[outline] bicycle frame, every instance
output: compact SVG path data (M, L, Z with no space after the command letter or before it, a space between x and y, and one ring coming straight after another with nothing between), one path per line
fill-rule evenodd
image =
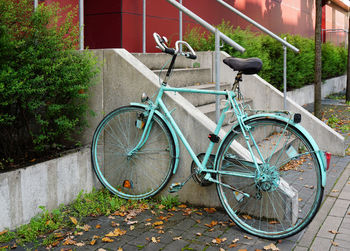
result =
M227 100L216 127L214 134L218 135L226 116L226 114L232 106L233 112L237 117L238 122L246 139L247 145L254 164L259 173L260 168L257 160L253 153L250 145L248 142L249 136L245 133L250 131L245 125L243 121L247 116L239 107L239 105L235 99L236 95L233 91L200 90L194 89L181 88L169 87L162 83L157 96L154 102L149 101L149 105L146 106L148 111L148 117L143 133L139 142L134 149L129 152L129 156L138 151L148 139L148 136L152 126L152 118L156 110L159 108L164 112L165 116L174 130L176 134L180 139L193 160L199 168L200 172L215 173L219 172L206 167L208 161L211 153L212 153L215 143L211 141L206 151L205 156L202 162L200 162L190 145L167 108L162 99L164 92L170 91L171 92L206 94L226 96ZM262 160L263 159L259 149L258 154ZM242 176L242 173L237 173L236 176ZM258 148L256 142L254 141L255 146ZM251 178L255 178L252 175Z

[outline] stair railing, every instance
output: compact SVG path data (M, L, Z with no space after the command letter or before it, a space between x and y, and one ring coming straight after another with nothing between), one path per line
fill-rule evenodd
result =
M281 38L252 19L242 13L233 7L222 0L217 0L217 2L218 2L233 12L252 24L279 42L282 43L284 54L283 52L284 57L283 72L283 78L284 84L283 82L284 89L283 94L284 92L284 107L285 111L287 109L286 104L287 81L286 75L287 73L287 56L286 49L287 47L294 51L294 52L299 53L299 49L295 47L286 41L286 38L284 39Z

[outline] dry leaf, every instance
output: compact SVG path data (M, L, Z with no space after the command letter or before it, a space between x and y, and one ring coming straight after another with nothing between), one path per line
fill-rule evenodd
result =
M247 251L247 249L238 249L238 251Z
M239 239L237 238L233 240L232 243L235 243L239 241Z
M4 230L0 232L0 236L8 232L8 230Z
M96 251L107 251L105 249L101 248L100 248Z
M164 230L159 230L158 233L160 234L164 234Z
M334 234L338 234L339 232L335 230L329 230L330 233Z
M216 212L216 209L214 208L204 208L204 210L208 213L212 213Z
M63 243L63 245L75 245L76 243L77 242L71 239L66 239Z
M202 233L199 232L195 234L198 236L202 236Z
M160 205L157 207L161 210L165 208L165 206L164 205Z
M120 226L120 224L113 221L112 220L111 225L112 227L116 227Z
M331 240L332 245L334 246L338 246L338 243L335 242Z
M300 202L304 200L302 198L298 198L299 203Z
M69 216L70 219L74 225L78 225L76 224L78 223L76 218L74 217Z
M221 251L225 251L226 250L222 248L218 249Z
M159 236L158 238L154 237L152 237L151 240L153 243L157 243L160 242Z
M135 229L135 226L131 225L133 226L130 226L130 229L131 231Z
M253 238L246 235L244 235L244 239L245 238L249 240L251 240Z
M90 228L92 227L87 224L86 224L81 228L86 232L90 230Z
M132 225L138 223L138 221L127 221L127 222L128 225Z
M100 223L99 225L98 223L95 227L96 229L100 229L101 227Z
M237 247L239 245L236 243L232 243L234 244L231 244L227 247L232 248Z
M114 240L109 238L110 237L104 237L103 239L102 237L102 242L110 243L115 241Z
M264 246L264 250L268 250L277 251L280 249L276 247L275 244L272 243L268 244L270 245Z
M212 243L216 244L220 244L222 242L220 238L216 238L212 240Z
M163 221L157 221L153 223L153 226L156 226L163 225Z
M110 215L110 216L107 217L110 219L115 219L115 217Z
M92 246L96 244L96 239L94 239L90 242L90 246L91 244Z
M151 220L153 219L149 218L145 220L146 222L153 221Z
M174 237L173 240L181 240L183 238L180 236L178 237Z
M118 251L122 251L124 250L120 247L116 250Z
M242 215L242 217L246 220L250 220L253 218L251 216L247 215Z
M81 242L77 243L74 245L80 247L85 246L85 243Z
M270 224L278 224L279 222L275 220L273 220L268 223Z
M109 237L115 237L120 236L126 234L126 231L124 230L122 230L118 228L117 227L114 231L109 233L104 236Z
M338 192L340 191L335 189L331 191L334 193Z
M187 208L187 205L183 204L182 204L177 207L181 208Z
M209 224L206 224L204 225L210 228L212 228L218 224L218 222L217 221L213 221Z

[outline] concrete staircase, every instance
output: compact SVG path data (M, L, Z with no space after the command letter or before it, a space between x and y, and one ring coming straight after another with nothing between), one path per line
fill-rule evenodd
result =
M215 83L213 80L213 74L212 69L204 64L204 67L199 61L190 60L183 57L177 57L175 65L171 76L168 80L168 85L174 87L178 87L191 89L210 90L215 90ZM189 101L189 102L210 119L215 122L216 110L215 106L216 96L209 94L181 93L181 95ZM164 69L164 64L169 63L172 57L163 53L151 53L147 54L132 54L162 79L164 79L167 69L167 64ZM226 132L232 127L232 123L236 120L231 116L227 116L223 124L223 128ZM220 85L220 90L231 89L233 83L223 82ZM245 105L252 105L252 99L245 99ZM232 71L232 79L234 78L234 74ZM219 98L222 100L222 96ZM222 107L224 104L222 101Z

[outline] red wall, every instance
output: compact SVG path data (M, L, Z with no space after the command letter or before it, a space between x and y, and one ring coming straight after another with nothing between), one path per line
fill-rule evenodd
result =
M226 0L226 2L277 34L284 33L300 34L309 37L314 35L314 7L313 0L301 0L297 1L293 0ZM179 11L172 5L165 0L147 0L146 12L147 16L146 23L146 48L147 52L152 52L157 51L152 35L155 32L167 36L170 41L174 41L178 39L179 23ZM122 41L121 46L132 52L142 52L142 16L143 0L138 0L130 1L124 0L122 4ZM229 21L235 26L245 27L250 26L250 24L214 0L203 0L199 1L187 0L183 0L183 5L208 22L213 25L219 24L224 20ZM189 24L192 28L195 22L183 13L184 26L183 24L183 31L188 30ZM254 26L251 30L257 30Z

